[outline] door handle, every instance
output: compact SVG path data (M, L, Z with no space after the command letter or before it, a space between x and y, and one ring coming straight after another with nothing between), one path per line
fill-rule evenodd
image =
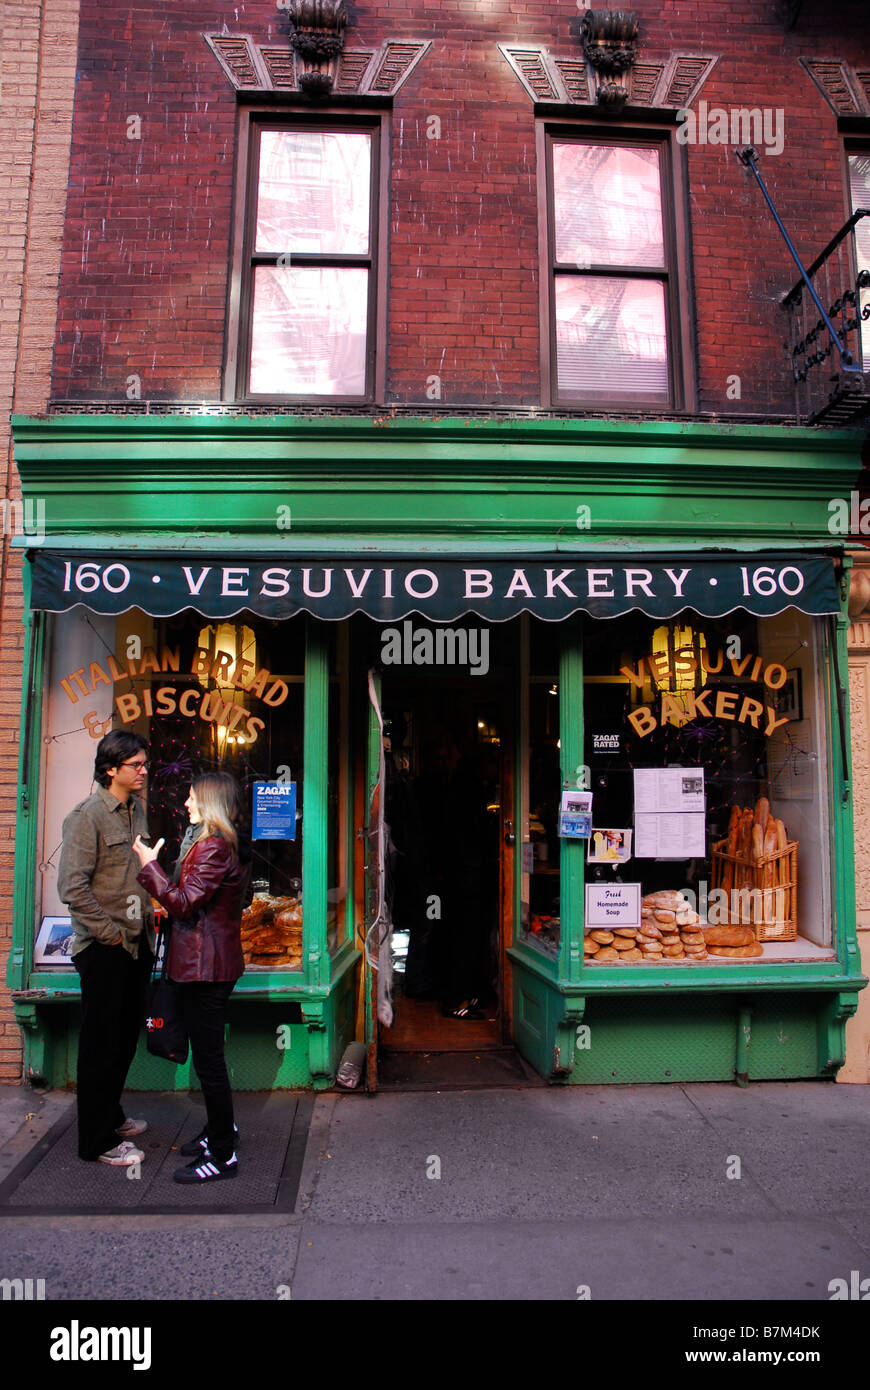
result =
M516 836L513 830L513 824L511 820L505 820L504 827L504 843L507 845L515 845L516 841Z

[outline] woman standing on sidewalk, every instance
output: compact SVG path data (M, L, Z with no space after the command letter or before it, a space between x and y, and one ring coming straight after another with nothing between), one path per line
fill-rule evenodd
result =
M190 1040L193 1063L201 1084L207 1115L205 1130L180 1151L187 1156L197 1155L193 1163L174 1172L175 1182L198 1183L234 1177L237 1171L236 1140L232 1097L224 1055L224 1032L228 998L244 968L239 932L247 874L239 861L237 823L240 798L235 780L226 773L207 773L194 778L186 804L191 826L200 828L196 838L187 833L172 882L156 861L162 839L153 850L138 839L132 845L142 867L137 879L167 910L173 919L169 936L167 974L178 986L183 1018Z

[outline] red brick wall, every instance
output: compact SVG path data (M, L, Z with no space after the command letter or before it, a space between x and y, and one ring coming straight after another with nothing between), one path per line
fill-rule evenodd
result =
M74 140L54 386L58 397L125 400L128 375L140 375L142 398L219 400L230 232L236 97L200 35L224 26L262 42L283 42L285 30L273 0L249 0L234 6L165 0L133 5L116 0L83 0ZM349 6L348 47L393 36L433 38L433 45L394 102L390 244L388 400L424 402L426 378L436 371L442 380L442 404L538 404L538 267L534 119L531 102L495 46L500 40L544 43L556 55L577 54L575 0L535 3L410 0L382 6L362 0ZM797 61L800 54L866 62L870 53L864 0L834 0L827 6L805 3L796 31L786 32L775 0L644 0L639 5L642 57L679 52L721 55L701 95L710 107L757 106L785 111L785 147L761 160L769 187L800 251L810 260L845 219L842 146L833 115ZM703 411L788 414L793 402L782 346L786 326L778 301L797 275L757 190L726 146L688 147L700 402ZM126 139L126 116L142 116L142 140ZM429 114L442 120L441 140L425 138ZM741 377L741 400L726 398L727 377Z
M46 409L55 329L63 213L73 104L77 10L76 0L4 0L0 10L0 82L4 98L0 107L0 457L3 461L3 498L19 500L20 489L13 461L9 412L33 413ZM0 534L0 1083L21 1080L23 1051L20 1031L5 980L13 914L13 888L24 628L20 552L11 547L9 535Z

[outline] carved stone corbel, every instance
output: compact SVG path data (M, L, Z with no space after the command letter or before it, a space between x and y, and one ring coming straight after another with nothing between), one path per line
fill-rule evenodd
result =
M609 115L619 115L625 106L628 96L625 75L637 59L638 14L632 10L588 10L583 16L582 43L585 59L596 71L597 79L596 92L598 105Z
M297 57L297 79L299 89L312 98L322 98L330 95L344 48L347 16L344 7L344 0L289 0L287 11L290 29L290 44Z

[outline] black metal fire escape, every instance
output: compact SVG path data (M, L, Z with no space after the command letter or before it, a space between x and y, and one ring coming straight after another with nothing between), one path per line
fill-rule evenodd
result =
M870 267L862 263L856 230L870 214L870 209L857 209L807 269L804 266L774 206L757 165L757 151L752 146L736 151L737 158L754 177L801 275L780 303L789 316L788 348L795 391L796 423L846 426L870 414Z

